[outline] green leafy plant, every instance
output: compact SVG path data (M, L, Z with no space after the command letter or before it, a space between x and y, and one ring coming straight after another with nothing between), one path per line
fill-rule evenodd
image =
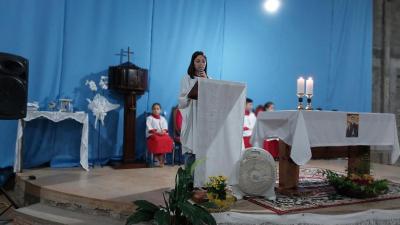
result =
M134 213L127 219L126 225L136 224L141 222L154 220L159 225L216 225L216 221L210 213L206 209L190 200L192 196L193 186L193 175L194 169L201 161L198 160L193 163L188 164L185 168L180 167L177 172L175 179L175 188L170 191L163 192L163 195L165 206L158 206L145 200L139 200L134 202L138 207Z
M372 176L368 174L351 174L348 176L340 175L330 170L324 170L323 173L326 177L328 181L336 190L339 194L351 197L358 198L364 198L375 197L388 191L388 181L384 179L385 180L374 180Z

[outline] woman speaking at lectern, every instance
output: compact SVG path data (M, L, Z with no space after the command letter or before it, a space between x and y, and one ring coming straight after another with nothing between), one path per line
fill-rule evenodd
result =
M197 131L197 106L198 108L197 100L189 98L188 95L189 93L195 85L198 79L208 79L207 70L207 59L204 53L200 51L193 52L191 59L190 64L187 71L187 75L182 78L181 83L179 98L179 108L182 114L182 128L181 133L182 153L189 153L196 154L195 146L197 146L196 142L198 138Z

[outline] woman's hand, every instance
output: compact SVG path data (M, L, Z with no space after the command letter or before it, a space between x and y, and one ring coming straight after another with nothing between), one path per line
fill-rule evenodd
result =
M205 71L200 71L199 73L199 77L206 78L207 78L207 73L206 75Z
M161 131L156 133L158 134L156 135L162 136L168 133L164 130Z

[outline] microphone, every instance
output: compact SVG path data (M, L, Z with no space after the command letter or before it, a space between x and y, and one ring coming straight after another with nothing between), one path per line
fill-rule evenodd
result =
M202 75L204 73L205 75L205 68L201 67L203 68L199 68L199 75Z

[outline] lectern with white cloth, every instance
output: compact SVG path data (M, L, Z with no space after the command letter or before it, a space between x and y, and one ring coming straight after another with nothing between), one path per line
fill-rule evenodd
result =
M331 158L346 157L349 159L348 166L348 171L352 172L360 169L364 162L368 163L365 173L369 173L370 146L387 146L391 154L391 163L395 163L400 154L399 142L397 132L396 118L394 114L380 113L328 112L330 111L278 111L276 112L264 112L259 114L256 123L251 140L253 146L258 147L262 146L263 140L269 137L279 137L281 141L279 148L279 186L281 190L288 189L296 189L298 182L298 174L299 170L298 166L306 164L311 158ZM349 129L354 127L349 119L353 117L357 119L356 132L349 134Z
M207 181L209 176L223 175L229 177L229 184L237 184L236 172L238 159L240 159L242 142L242 131L245 101L245 96L246 88L245 84L232 82L208 79L197 79L197 88L198 90L197 99L190 100L189 106L181 109L183 117L183 129L181 135L181 141L184 148L191 149L196 155L196 160L205 160L205 162L201 163L195 168L194 183L195 186L204 186ZM196 88L196 84L191 86Z

